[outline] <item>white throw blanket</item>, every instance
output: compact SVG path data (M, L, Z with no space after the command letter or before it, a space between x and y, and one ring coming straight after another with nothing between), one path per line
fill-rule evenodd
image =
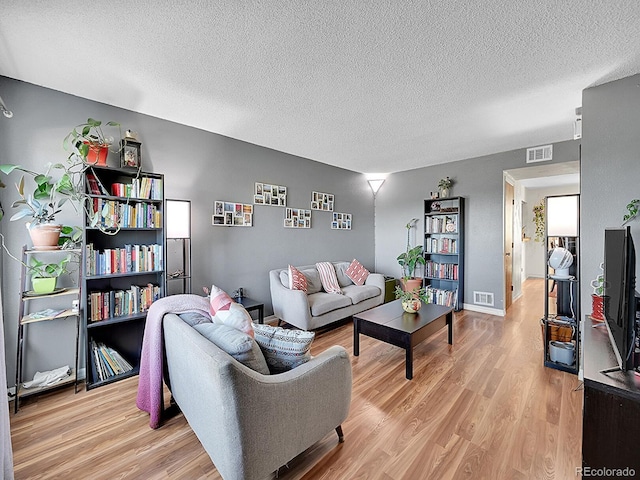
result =
M48 386L68 378L71 373L71 368L67 365L50 371L42 372L36 372L32 381L30 381L23 383L24 388L29 388L41 386Z

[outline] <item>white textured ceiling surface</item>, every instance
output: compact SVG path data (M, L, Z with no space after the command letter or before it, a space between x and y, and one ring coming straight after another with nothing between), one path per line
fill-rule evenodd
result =
M307 158L361 172L393 172L572 138L574 114L584 88L640 72L640 1L575 0L397 1L392 0L278 1L189 1L113 0L109 2L0 0L0 74L112 105L159 117ZM11 98L3 97L10 109Z

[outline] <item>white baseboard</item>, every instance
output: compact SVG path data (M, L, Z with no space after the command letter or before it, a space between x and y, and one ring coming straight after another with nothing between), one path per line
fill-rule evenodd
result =
M491 315L499 316L504 317L506 313L504 310L471 304L463 303L463 309Z

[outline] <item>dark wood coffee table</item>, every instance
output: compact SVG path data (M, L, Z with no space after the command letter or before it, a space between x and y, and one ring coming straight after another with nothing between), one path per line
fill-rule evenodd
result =
M432 304L423 304L420 310L414 314L404 312L400 300L381 305L353 316L354 324L354 355L359 356L359 333L405 349L406 353L406 378L411 380L413 376L413 347L432 335L446 325L448 325L448 343L453 345L453 308Z

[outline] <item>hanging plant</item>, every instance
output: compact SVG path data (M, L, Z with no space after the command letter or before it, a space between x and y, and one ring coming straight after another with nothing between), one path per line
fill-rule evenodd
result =
M623 222L622 226L626 225L626 224L635 219L638 214L640 203L640 199L634 199L626 206L628 213L623 216Z
M543 242L545 234L545 209L544 200L541 200L539 204L538 204L533 207L533 211L534 215L533 220L536 226L534 241L539 242Z

